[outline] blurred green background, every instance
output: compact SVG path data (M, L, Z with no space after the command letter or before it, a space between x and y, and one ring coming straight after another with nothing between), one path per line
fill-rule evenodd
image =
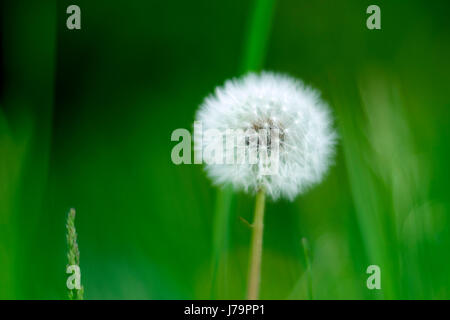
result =
M340 138L336 161L324 182L293 202L268 202L266 212L261 292L262 299L308 299L309 278L301 238L308 239L311 249L312 299L450 299L449 111L450 107L450 3L446 1L323 1L290 0L164 1L10 1L1 4L0 195L0 299L65 299L67 295L65 220L70 207L76 208L83 285L86 299L245 299L250 230L239 218L251 221L254 203L250 196L212 187L200 165L174 165L171 161L171 132L177 128L192 128L195 112L204 97L229 78L263 69L289 73L320 89L332 108ZM81 30L66 29L66 7L73 3L81 7ZM381 7L381 30L366 29L366 8L373 3ZM381 268L381 290L368 290L366 268L373 263Z

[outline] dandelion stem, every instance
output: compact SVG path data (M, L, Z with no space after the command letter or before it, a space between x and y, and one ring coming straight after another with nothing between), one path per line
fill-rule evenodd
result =
M257 300L259 296L259 291L261 272L262 251L263 237L264 218L265 196L265 192L262 187L258 192L256 196L254 219L252 226L253 230L251 244L249 264L248 285L248 300Z

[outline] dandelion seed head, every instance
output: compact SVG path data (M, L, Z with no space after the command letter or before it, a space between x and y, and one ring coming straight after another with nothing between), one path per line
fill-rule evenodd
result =
M332 126L332 120L329 108L321 98L318 91L304 85L301 81L282 74L264 72L260 74L251 73L241 78L227 81L223 86L216 88L214 93L206 98L197 113L196 120L202 123L204 132L210 129L217 129L222 132L230 129L256 132L245 137L246 146L250 145L250 140L257 139L256 152L270 151L274 143L279 143L279 159L277 173L268 175L264 174L260 163L237 162L233 164L216 164L203 153L207 175L218 185L231 184L237 189L254 193L262 186L271 198L275 200L281 197L291 200L322 180L335 154L336 134ZM195 152L202 152L223 142L216 139L204 139L201 144L194 139ZM271 140L269 134L265 144L259 140L257 132L262 129L267 131L276 130L278 136Z

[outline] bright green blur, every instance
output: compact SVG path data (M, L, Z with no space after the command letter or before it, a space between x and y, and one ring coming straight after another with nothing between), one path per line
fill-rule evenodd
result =
M171 161L171 132L179 127L191 130L195 112L204 97L227 79L251 70L266 69L288 73L319 89L333 110L339 137L338 155L325 181L294 201L268 202L266 206L261 299L450 299L450 207L449 194L450 26L448 1L380 1L382 30L366 29L366 9L373 1L346 0L342 1L271 0L185 1L76 1L82 12L82 30L66 30L66 8L74 1L41 1L35 4L12 1L2 5L2 33L3 85L0 100L0 299L67 299L65 222L69 208L75 207L84 299L245 299L250 230L240 217L252 222L254 199L249 195L218 191L207 178L200 165L174 165ZM368 265L381 267L381 290L369 290L366 285ZM308 239L309 251L302 246L302 237Z

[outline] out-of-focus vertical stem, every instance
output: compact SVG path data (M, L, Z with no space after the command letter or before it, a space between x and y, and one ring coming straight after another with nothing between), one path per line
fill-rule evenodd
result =
M252 14L249 22L242 63L241 68L241 72L244 73L250 71L259 71L263 66L267 50L266 51L274 8L274 0L255 0Z
M309 300L313 300L313 296L312 277L312 270L310 256L310 249L308 240L306 238L302 238L302 244L304 252L306 265L307 281L308 282L307 286L308 294L308 298Z
M35 274L42 274L49 271L45 260L47 256L32 254L42 249L42 241L33 241L41 236L43 226L48 226L49 216L45 199L49 174L54 96L56 61L57 20L57 1L6 1L0 5L2 36L2 58L5 69L0 77L4 79L0 104L9 128L8 166L0 168L8 173L14 173L13 179L8 179L2 187L9 195L9 204L0 215L9 219L8 230L8 246L6 268L10 269L8 289L6 297L11 298L18 297L30 299L44 298L40 289L50 280L44 277L35 277ZM29 265L35 265L34 273L29 272ZM0 149L0 157L5 157ZM3 231L0 224L0 234Z
M250 14L251 18L248 22L248 27L243 52L241 65L238 72L242 74L250 71L259 71L263 67L269 35L275 0L254 0L253 8ZM214 240L213 259L212 263L213 267L212 278L212 298L216 298L215 292L217 285L218 270L221 258L226 258L228 247L229 221L231 213L230 213L234 199L233 189L229 186L222 190L218 190L216 203L214 233Z

